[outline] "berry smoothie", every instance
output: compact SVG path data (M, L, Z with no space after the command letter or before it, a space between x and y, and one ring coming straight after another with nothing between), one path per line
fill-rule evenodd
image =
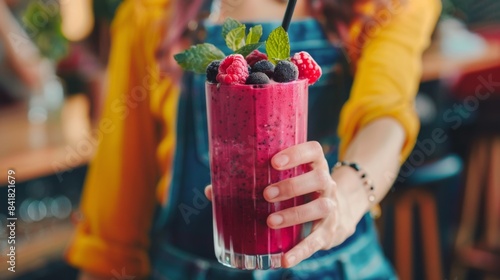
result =
M322 69L307 52L290 53L290 40L286 29L289 24L283 24L270 32L267 40L261 40L263 29L259 24L247 29L246 25L228 17L222 25L222 36L232 53L227 55L211 43L197 44L173 57L184 70L206 75L206 92L211 173L213 192L214 233L215 253L219 262L229 267L241 269L264 269L281 267L281 256L299 242L302 237L302 225L275 230L268 228L266 221L271 213L304 204L304 197L297 197L277 203L268 203L263 196L263 190L271 184L303 174L308 167L302 166L284 171L277 171L270 165L270 160L277 152L307 141L308 86L312 85L321 77ZM294 4L290 0L285 19L289 22ZM266 54L258 50L265 45Z
M289 250L300 241L302 226L295 226L277 230L270 229L266 224L266 220L270 213L302 204L303 198L295 198L281 203L268 203L263 197L263 189L273 183L302 174L305 168L300 167L285 171L277 171L270 165L270 159L278 152L286 148L307 141L307 102L308 84L306 79L283 83L272 82L265 85L224 84L206 83L206 91L211 161L211 172L214 196L213 202L215 251L220 263L245 269L279 267L281 254Z

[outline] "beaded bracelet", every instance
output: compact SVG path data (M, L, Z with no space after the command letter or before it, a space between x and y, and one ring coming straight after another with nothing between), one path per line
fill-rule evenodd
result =
M336 169L337 169L343 166L347 166L352 168L359 174L362 181L363 185L367 190L368 194L368 201L373 204L376 200L374 186L373 182L369 179L367 173L356 163L344 161L340 161L342 162L337 162L334 166L332 170L332 172Z

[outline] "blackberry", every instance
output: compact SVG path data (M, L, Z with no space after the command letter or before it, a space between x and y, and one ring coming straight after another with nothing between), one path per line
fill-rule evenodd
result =
M281 83L290 82L298 79L298 69L296 65L289 61L284 60L280 60L277 64L274 71L274 80Z
M214 60L216 61L212 61L207 67L206 71L206 75L207 81L211 82L212 83L217 83L217 79L216 79L221 61L219 60Z
M261 72L255 72L251 74L250 74L246 81L246 84L266 84L270 83L270 81L269 77L265 74Z
M252 67L252 71L255 72L261 72L265 74L270 78L272 78L274 74L275 67L270 61L266 60L262 60L255 63L256 64Z

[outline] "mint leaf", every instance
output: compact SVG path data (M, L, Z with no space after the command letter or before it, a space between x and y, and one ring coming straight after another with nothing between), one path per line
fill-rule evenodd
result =
M205 73L207 67L209 63L215 60L219 60L225 58L225 54L223 52L213 45L208 43L200 44L191 47L187 50L173 56L177 62L184 70L188 71L192 71L196 73L201 74Z
M266 42L266 49L269 61L276 65L277 61L286 59L290 57L290 47L289 38L287 32L280 26L271 32L267 41Z
M245 33L246 29L245 25L242 25L232 30L227 34L225 38L226 44L230 49L234 51L244 46L245 44Z
M245 57L251 53L252 51L257 49L262 46L265 42L260 42L253 44L249 44L244 46L240 48L235 51L235 54L240 54Z
M222 28L222 37L223 37L225 41L228 34L231 30L235 29L241 26L243 26L243 24L236 20L231 18L227 18L224 22Z
M249 29L249 32L246 39L246 44L253 44L258 43L263 33L263 30L262 25L257 25Z

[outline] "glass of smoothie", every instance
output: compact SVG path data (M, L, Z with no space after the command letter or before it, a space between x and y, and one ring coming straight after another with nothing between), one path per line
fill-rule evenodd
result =
M263 196L263 189L272 184L304 173L305 169L301 167L279 172L271 166L271 158L278 152L286 148L306 141L307 133L308 81L300 80L283 83L273 82L263 85L233 84L221 84L206 82L206 94L209 134L210 161L213 191L214 237L216 257L220 263L234 268L245 269L265 269L281 267L281 258L283 254L297 244L302 239L302 226L298 225L280 229L272 229L267 226L266 220L271 213L305 203L301 197L277 203L268 203Z
M272 157L284 149L307 142L308 88L322 76L321 68L307 52L298 52L291 56L290 42L287 31L296 0L289 0L283 24L270 32L267 40L262 41L263 29L261 25L249 27L229 17L224 21L221 30L227 46L234 53L227 55L210 43L197 44L173 57L184 70L207 75L205 82L212 191L213 222L215 253L219 262L229 267L241 269L261 269L280 268L282 256L300 242L303 237L303 225L297 225L279 229L270 229L267 224L267 218L272 213L304 204L306 198L302 196L271 204L264 199L263 192L267 186L306 173L309 167L305 165L282 171L275 170L271 164ZM265 45L266 53L262 53L259 48Z

